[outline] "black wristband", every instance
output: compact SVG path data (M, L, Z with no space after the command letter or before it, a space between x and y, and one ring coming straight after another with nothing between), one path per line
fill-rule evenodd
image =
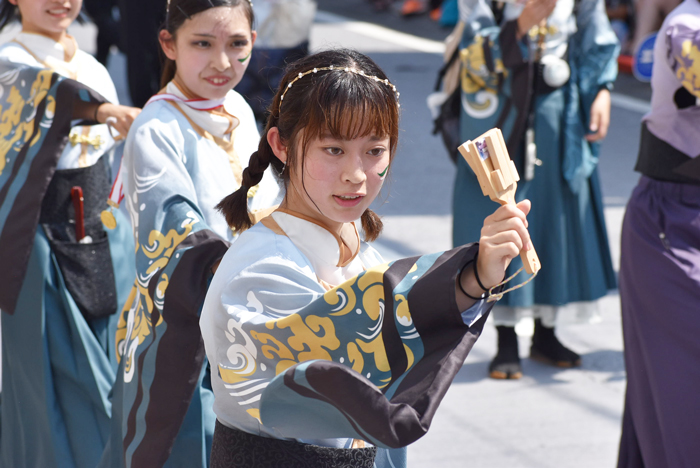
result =
M458 285L461 292L472 300L479 301L489 296L485 293L480 297L476 297L469 294L463 287L461 281L461 275L466 268L471 264L475 264L476 256L475 258L467 262L458 273L457 278ZM476 269L474 265L474 271L476 276Z
M94 114L94 121L98 123L99 123L97 116L99 108L101 104L98 104L95 109Z
M475 278L480 288L485 291L489 291L489 288L484 287L484 286L480 280L478 273L477 267L477 263L478 255L473 259L474 266L473 266Z

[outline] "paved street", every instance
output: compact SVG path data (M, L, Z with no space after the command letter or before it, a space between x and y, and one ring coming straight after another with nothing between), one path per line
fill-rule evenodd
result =
M563 341L583 355L583 368L575 370L558 370L523 359L525 377L518 381L495 381L487 378L487 366L495 351L495 329L488 324L438 411L429 434L409 448L409 459L411 468L454 467L602 468L615 466L625 382L618 295L611 294L602 301L602 314L599 323L583 324L573 322L574 312L562 319L558 332ZM374 208L385 218L385 232L376 245L388 259L451 248L451 192L455 171L439 139L431 135L432 124L425 100L432 87L441 62L441 40L449 33L424 17L406 20L393 13L373 14L366 0L320 0L320 10L312 35L312 49L341 46L355 48L371 56L385 71L401 92L402 119L399 151L385 192ZM610 132L603 148L600 165L610 240L615 258L615 267L619 264L619 233L624 206L637 179L633 169L639 138L639 123L649 99L649 87L628 76L622 76L615 91ZM114 53L109 67L123 100L127 103L123 56ZM90 49L95 30L89 24L73 31L85 49ZM521 333L521 357L527 357L529 347L528 328L523 326ZM392 29L374 25L373 20L389 25Z

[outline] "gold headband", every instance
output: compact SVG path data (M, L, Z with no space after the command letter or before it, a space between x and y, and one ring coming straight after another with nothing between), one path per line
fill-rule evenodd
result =
M392 88L397 101L397 107L401 107L398 101L400 94L397 90L396 86L391 83L388 79L382 79L376 76L367 75L363 70L356 70L355 68L345 67L338 67L331 65L327 67L315 68L302 73L300 72L292 81L288 83L280 98L280 103L279 107L280 109L286 92L291 88L294 83L308 74L315 73L326 70L336 70L343 71L360 75L377 82L380 82Z

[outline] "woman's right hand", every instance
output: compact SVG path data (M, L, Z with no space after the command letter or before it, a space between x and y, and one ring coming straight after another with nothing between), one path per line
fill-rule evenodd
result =
M468 268L457 274L456 299L459 310L467 310L482 294L503 281L506 269L513 258L519 255L522 249L531 249L531 242L527 227L526 215L530 212L530 200L525 200L515 205L503 205L485 219L479 242L478 257L475 265L471 263L467 264ZM480 285L487 289L483 290Z
M132 123L142 110L138 108L125 106L108 103L103 103L98 107L96 115L98 123L107 123L115 130L119 133L122 138L126 137L127 134Z
M524 200L516 205L504 205L500 207L491 215L485 219L479 242L479 254L476 265L479 278L485 287L490 288L498 284L503 280L506 270L512 259L518 256L523 249L527 250L532 249L526 216L530 212L531 205L529 200Z
M518 28L517 38L520 39L527 34L531 28L537 25L550 16L556 6L557 0L527 0L521 13L517 20Z

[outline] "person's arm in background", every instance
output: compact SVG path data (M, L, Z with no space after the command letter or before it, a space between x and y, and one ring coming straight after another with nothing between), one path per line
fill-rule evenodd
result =
M619 43L607 17L604 0L580 2L577 14L577 23L578 31L571 41L571 46L574 50L570 55L575 62L576 74L580 91L581 104L588 115L586 141L595 142L602 140L607 134L610 121L610 109L611 103L610 92L613 83L617 77L617 59L620 48Z
M107 118L113 118L109 123L121 136L126 136L133 122L142 109L110 103L99 103L86 102L78 100L76 103L73 114L73 118L102 124L107 123Z

